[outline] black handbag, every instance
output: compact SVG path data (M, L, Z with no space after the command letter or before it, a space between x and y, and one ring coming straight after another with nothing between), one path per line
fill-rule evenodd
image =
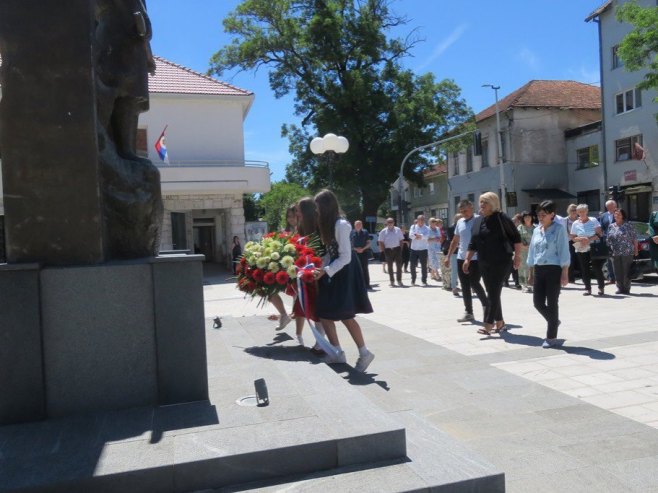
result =
M590 254L591 258L606 258L609 256L609 252L607 244L603 238L597 241L590 243Z

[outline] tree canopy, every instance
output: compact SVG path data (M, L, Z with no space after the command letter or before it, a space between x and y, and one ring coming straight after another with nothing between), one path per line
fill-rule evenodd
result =
M637 86L643 89L658 89L658 6L641 7L636 2L628 2L618 7L616 11L617 20L630 23L634 27L624 38L620 44L617 52L627 70L634 71L647 68L647 72L642 82Z
M292 205L304 196L310 195L309 192L298 184L281 181L273 184L270 191L262 195L258 201L258 207L262 213L262 219L268 222L269 231L277 231L285 228L286 224L286 211L288 207Z
M397 176L403 158L409 150L439 139L442 134L472 118L472 112L461 96L459 87L451 80L436 81L432 74L417 75L401 66L401 61L419 40L412 33L404 39L390 39L386 36L393 28L405 25L406 19L390 12L391 0L244 0L224 21L225 30L234 36L232 43L218 51L211 59L211 73L219 74L229 69L256 70L267 66L271 88L277 97L295 92L295 114L302 119L301 124L283 125L282 135L288 137L293 158L287 169L287 180L315 190L328 185L329 166L333 166L333 185L345 209L356 209L350 216L375 215L380 204L387 198L390 184ZM314 156L307 147L312 137L330 133L346 136L350 143L348 152L332 160L326 155ZM417 183L422 183L422 169L438 159L430 153L419 153L409 160L404 176Z

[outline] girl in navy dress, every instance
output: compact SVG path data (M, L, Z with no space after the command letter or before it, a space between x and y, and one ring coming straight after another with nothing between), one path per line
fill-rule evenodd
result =
M316 314L320 319L330 343L337 348L336 354L328 354L325 360L328 364L337 363L345 363L345 355L340 346L335 325L335 321L341 321L348 330L359 350L359 357L355 366L356 371L365 372L375 355L367 349L361 328L355 319L356 313L371 313L373 310L367 295L367 290L359 262L351 247L350 237L351 227L350 223L341 217L338 202L335 195L329 190L322 190L315 197L318 215L318 224L321 240L326 250L323 260L322 268L316 269L315 276L319 283L316 305Z

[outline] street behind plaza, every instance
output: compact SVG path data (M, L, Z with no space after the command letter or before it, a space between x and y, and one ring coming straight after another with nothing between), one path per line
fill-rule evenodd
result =
M559 337L566 340L562 348L542 349L546 324L532 306L532 295L512 289L503 290L503 308L509 332L489 337L477 334L478 323L456 323L463 312L462 300L432 281L428 287L410 286L409 274L403 274L404 287L391 288L380 264L370 264L371 281L377 285L370 295L375 312L360 318L369 348L377 355L365 380L353 379L346 364L335 367L336 372L378 406L390 412L401 408L412 409L444 432L466 444L506 473L507 491L658 491L658 328L655 315L658 286L655 275L633 285L631 295L582 296L582 283L570 284L561 292ZM273 307L258 308L256 301L244 299L222 272L206 277L205 296L206 317L261 317L264 331L271 331L274 339L276 323L266 319ZM338 328L350 364L357 356L346 330ZM481 320L480 306L475 300L475 317ZM304 334L307 345L313 340L308 328ZM293 323L284 332L294 337ZM281 344L295 345L291 336ZM608 293L614 293L614 286L607 286Z

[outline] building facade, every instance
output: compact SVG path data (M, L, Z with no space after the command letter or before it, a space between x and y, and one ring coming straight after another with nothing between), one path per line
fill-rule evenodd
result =
M600 158L605 165L603 180L605 189L617 185L623 193L621 203L631 218L646 221L651 210L658 207L658 126L656 120L658 109L655 90L640 90L637 86L645 76L646 69L628 73L617 53L618 46L632 28L629 24L617 21L615 11L618 6L624 4L626 0L608 0L585 20L598 23L599 35L602 110L602 139L604 143ZM638 0L637 5L656 8L656 0Z
M561 209L577 198L569 182L569 169L573 164L568 156L565 131L601 120L599 88L573 81L533 80L503 98L499 103L502 167L502 173L498 161L496 109L494 104L476 115L476 125L482 136L482 155L476 155L472 146L462 151L448 154L448 169L450 214L454 214L460 201L467 198L474 203L482 192L490 191L506 194L507 212L511 214L525 210L533 211L542 200L553 199Z
M410 226L418 215L425 215L427 220L431 217L441 218L445 221L448 217L448 181L446 165L437 165L423 171L424 184L420 186L403 179L403 196L404 204L401 225ZM391 185L390 194L390 209L398 218L398 179Z

